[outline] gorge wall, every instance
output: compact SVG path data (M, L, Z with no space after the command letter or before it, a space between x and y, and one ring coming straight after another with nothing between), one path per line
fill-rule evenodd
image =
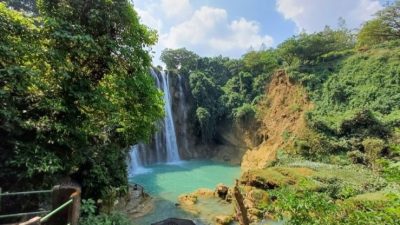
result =
M169 73L170 85L170 91L172 98L172 108L180 156L184 159L210 159L229 162L235 164L240 164L242 156L248 147L248 142L247 144L243 137L243 130L229 121L220 121L216 129L216 141L213 143L203 143L196 129L196 124L194 100L191 93L191 89L188 78L180 75L179 74Z
M288 77L284 71L278 71L272 77L266 88L265 96L258 104L258 117L244 124L237 123L229 120L219 122L216 128L216 133L213 143L204 144L198 134L194 110L193 99L188 78L177 74L160 72L153 69L152 73L158 87L165 93L164 101L170 101L166 105L166 119L158 123L158 130L148 144L139 144L133 148L137 152L132 156L140 159L135 161L136 165L141 166L161 162L171 162L170 151L175 147L180 159L186 160L191 159L209 159L228 162L234 164L241 164L243 169L264 168L275 159L277 150L293 147L293 139L302 135L306 128L304 113L312 107L302 86L291 83ZM171 130L171 120L173 122L174 134L170 135ZM167 139L173 139L172 143L177 146L171 146L171 141Z
M151 139L146 143L140 143L132 147L131 152L131 170L140 170L140 167L156 163L177 161L177 157L170 152L176 151L179 155L179 159L187 160L192 159L212 159L218 161L223 161L235 164L240 164L242 156L249 146L243 138L243 130L228 121L222 121L217 127L216 141L212 143L203 143L196 130L195 107L193 104L194 101L192 96L188 78L174 73L169 73L152 68L151 73L157 86L164 94L165 110L166 118L157 124L157 130Z

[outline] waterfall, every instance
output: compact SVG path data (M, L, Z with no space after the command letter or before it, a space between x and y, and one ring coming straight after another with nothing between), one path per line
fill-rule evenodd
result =
M168 162L176 162L180 160L177 143L174 122L172 112L171 103L171 99L169 87L169 79L168 74L162 72L161 76L162 80L163 87L162 89L164 93L164 99L165 107L164 107L166 115L164 119L164 126L165 130L164 131L166 138L167 163Z
M172 110L172 101L171 97L169 79L168 74L164 72L158 73L151 68L151 74L153 77L157 86L163 93L165 115L164 119L158 122L157 125L159 129L153 136L152 141L148 144L139 144L132 147L130 154L131 159L129 169L131 175L139 173L131 171L139 171L140 174L143 170L143 166L155 163L160 163L164 162L171 163L179 162L180 158L178 148Z
M131 147L130 152L128 172L130 176L137 174L148 172L149 170L144 168L140 152L141 150L142 145L140 144L138 144Z

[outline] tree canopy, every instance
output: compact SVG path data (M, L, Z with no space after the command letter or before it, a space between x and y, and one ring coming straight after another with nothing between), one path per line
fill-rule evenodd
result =
M137 15L128 0L107 1L97 0L90 3L75 0L57 1L39 0L38 4L39 16L31 17L7 8L4 3L0 3L0 86L0 96L2 107L0 114L0 147L1 151L0 180L4 189L24 189L31 185L37 188L50 186L68 177L82 183L84 196L98 198L107 195L110 189L127 185L126 160L129 146L150 137L155 129L154 124L163 115L161 94L155 86L149 72L151 60L147 50L156 40L156 34L140 23Z
M357 39L357 43L359 47L370 46L391 40L395 40L400 38L400 1L396 0L396 1L376 13L376 17L372 20L366 22L362 27L358 35Z

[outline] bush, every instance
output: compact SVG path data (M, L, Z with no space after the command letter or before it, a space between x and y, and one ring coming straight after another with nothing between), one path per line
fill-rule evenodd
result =
M365 154L358 150L354 150L354 151L347 152L347 155L354 164L364 164L366 163Z
M250 104L246 103L241 106L241 107L234 109L233 114L236 121L242 124L248 123L249 122L255 118L256 112L255 106L254 106Z
M345 120L341 123L339 130L339 135L349 136L353 136L366 137L370 136L386 138L390 133L389 129L376 118L370 110L364 110L354 115L353 118Z
M370 166L374 169L377 169L377 162L376 162L381 153L385 147L385 144L383 140L374 138L367 138L363 140L362 144L363 144L366 157L367 160L369 165Z
M89 215L91 216L81 218L79 222L80 225L133 225L129 218L124 214L116 212L112 212L111 214L107 214L103 213L99 215Z

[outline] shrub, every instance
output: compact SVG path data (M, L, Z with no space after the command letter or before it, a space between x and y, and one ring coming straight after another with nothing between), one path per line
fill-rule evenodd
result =
M347 152L347 155L354 164L364 164L366 163L365 154L358 150L354 150L354 151Z
M115 212L111 212L113 213L107 214L103 213L99 215L91 215L87 217L84 217L80 219L80 225L133 225L132 223L126 215L121 213Z
M377 165L376 161L380 155L380 154L385 147L385 144L383 140L374 138L365 138L362 143L364 147L366 158L368 162L369 166L370 166L374 169L376 169Z

